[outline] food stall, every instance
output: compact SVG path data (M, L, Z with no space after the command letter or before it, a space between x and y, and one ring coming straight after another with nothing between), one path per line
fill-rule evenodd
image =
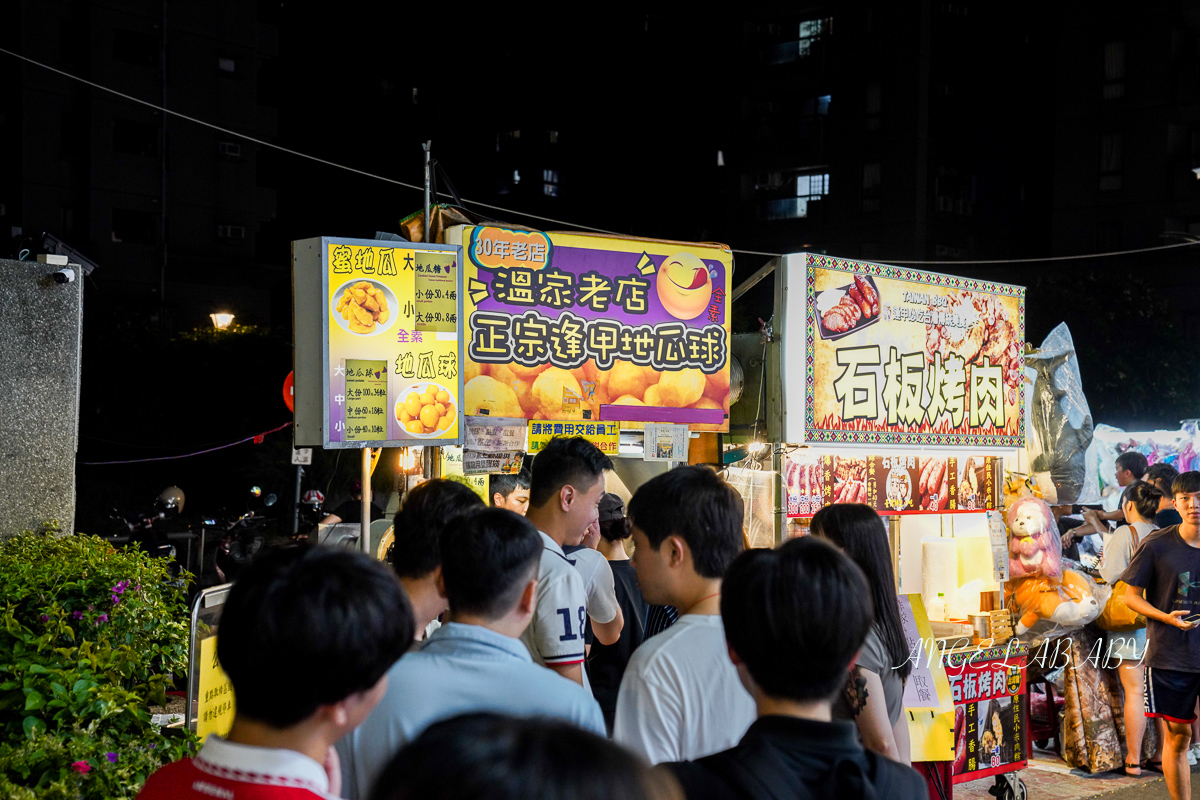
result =
M1005 467L1024 445L1024 288L802 252L775 259L737 288L738 296L759 281L773 276L775 313L762 337L761 373L747 376L747 395L741 406L760 401L754 416L766 422L756 440L730 446L748 449L748 458L734 467L772 475L775 541L805 533L808 519L826 505L843 502L866 503L886 520L904 619L913 648L934 638L932 676L910 681L905 696L915 762L923 762L933 797L950 797L953 784L995 775L1003 796L1020 797L1024 787L1013 774L1027 762L1025 662L1028 650L1011 639L1013 622L1004 609L1003 593L1010 563L1002 502Z
M464 225L448 229L444 240L463 251L464 374L463 407L465 418L463 472L476 475L489 464L513 466L511 454L520 450L535 454L553 436L585 436L615 460L615 489L626 495L647 479L678 463L716 460L715 435L701 441L700 434L728 431L731 365L728 293L734 258L725 245L535 231L490 225ZM525 426L524 444L517 446L515 436L500 441L503 429L515 434L514 427Z

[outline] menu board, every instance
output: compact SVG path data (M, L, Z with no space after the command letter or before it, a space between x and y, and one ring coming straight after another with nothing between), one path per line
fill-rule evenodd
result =
M452 443L461 440L462 391L460 315L461 255L459 247L404 242L325 238L294 243L297 393L309 392L315 379L323 382L321 444L328 448ZM306 330L313 304L320 303L322 342L316 343ZM305 443L312 443L308 417L297 410L298 429L304 428ZM304 367L320 364L320 374L315 375ZM320 344L319 363L310 351ZM309 293L319 284L320 299Z
M788 517L810 516L825 506L836 503L863 503L882 513L939 513L1001 509L1001 458L984 455L834 455L795 451L787 456L784 471Z

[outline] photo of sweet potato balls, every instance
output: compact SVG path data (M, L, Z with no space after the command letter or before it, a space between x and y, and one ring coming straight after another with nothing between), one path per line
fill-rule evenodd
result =
M567 370L549 365L536 366L480 364L466 359L463 371L467 379L464 395L464 411L470 415L513 416L535 419L599 419L600 406L606 404L700 409L728 411L728 373L705 375L699 368L660 373L650 367L619 360L608 370L600 370L591 359L576 369ZM722 424L692 424L693 430L722 430ZM643 423L625 422L621 427L635 429L644 427Z
M334 292L332 310L334 318L343 329L351 333L367 336L374 335L388 329L391 316L391 304L395 304L395 298L390 289L383 284L367 280L359 280L346 283Z
M395 410L396 419L408 434L423 437L445 436L455 423L455 409L449 391L444 387L432 382L419 382L401 393L401 399L396 403Z

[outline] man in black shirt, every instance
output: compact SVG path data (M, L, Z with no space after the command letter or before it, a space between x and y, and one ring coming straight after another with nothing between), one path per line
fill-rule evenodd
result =
M680 780L688 800L806 800L810 798L877 798L881 800L925 800L929 795L924 781L914 770L863 748L853 722L831 721L832 698L844 685L848 671L872 624L873 608L866 580L857 566L833 546L810 536L791 540L776 550L754 549L740 555L724 577L721 614L731 659L744 686L756 702L758 717L736 747L698 760L664 765Z
M597 549L605 556L612 570L616 595L625 623L618 641L611 645L593 643L586 665L593 693L601 708L610 736L612 731L619 687L627 665L633 652L641 643L645 635L647 607L637 583L636 574L624 546L631 534L623 500L617 494L605 493L599 503L599 524L601 537Z
M351 499L339 505L328 515L320 521L321 525L344 523L357 524L361 523L362 517L361 511L362 489L361 479L355 478L351 486L350 493ZM373 501L370 505L370 521L373 522L384 517L384 513Z
M1165 781L1173 800L1190 800L1190 772L1187 755L1191 741L1191 722L1196 719L1195 709L1200 691L1200 633L1194 632L1200 615L1200 472L1190 471L1178 475L1172 485L1175 506L1183 522L1156 532L1144 540L1121 578L1127 583L1126 600L1129 608L1147 617L1146 682L1146 716L1164 718L1167 729L1163 758Z

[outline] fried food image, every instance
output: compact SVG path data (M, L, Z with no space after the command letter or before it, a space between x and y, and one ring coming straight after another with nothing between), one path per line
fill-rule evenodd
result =
M334 307L346 322L350 332L358 334L371 334L376 332L376 324L386 324L390 317L390 312L383 291L372 282L363 280L346 287Z
M949 325L943 322L926 323L926 360L932 364L935 354L940 353L944 362L950 355L961 356L968 365L981 364L983 357L987 357L992 365L1000 365L1004 371L1005 403L1009 406L1016 405L1024 363L1022 346L1007 312L996 297L992 294L959 290L948 296L946 306L936 310L950 314L953 319L968 323L965 327Z
M422 385L417 383L395 407L396 420L411 434L426 435L451 429L455 420L455 410L448 391L432 383Z
M465 406L467 413L477 415L482 413L487 416L520 418L526 416L512 387L490 376L478 376L468 382L464 388Z
M531 389L532 396L542 414L551 419L583 419L584 406L582 400L583 391L579 383L569 370L551 367L540 373L533 382ZM567 403L572 399L576 399L575 403Z
M948 484L949 480L948 457L932 457L922 461L917 489L918 507L924 510L937 511L946 509L949 498Z

